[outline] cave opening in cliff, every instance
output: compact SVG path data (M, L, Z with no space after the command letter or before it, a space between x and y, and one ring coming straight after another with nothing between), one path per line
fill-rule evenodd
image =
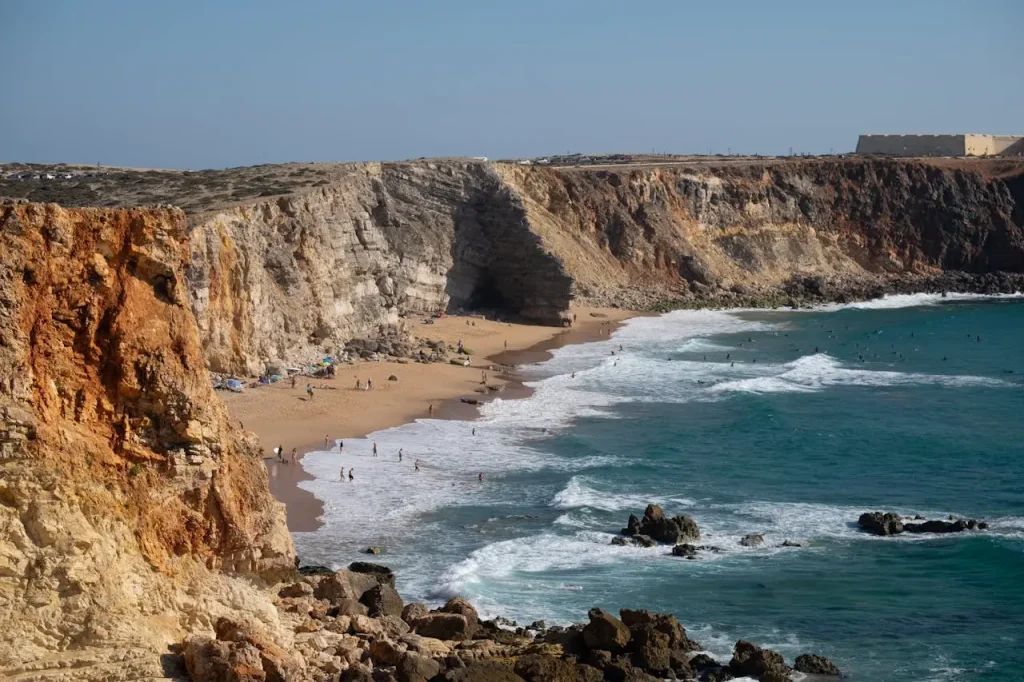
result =
M508 301L502 293L493 274L488 271L484 271L480 275L474 286L467 305L468 309L476 311L484 311L517 312L512 310Z

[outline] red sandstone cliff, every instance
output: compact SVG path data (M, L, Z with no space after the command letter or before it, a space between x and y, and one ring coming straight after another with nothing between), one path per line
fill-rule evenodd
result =
M208 631L217 614L244 608L272 626L277 615L254 586L294 566L294 553L281 506L270 497L259 447L253 438L232 427L222 403L213 395L182 271L188 259L184 214L177 210L67 210L54 205L11 204L0 206L0 511L0 677L6 679L130 679L161 674L159 652L189 631Z

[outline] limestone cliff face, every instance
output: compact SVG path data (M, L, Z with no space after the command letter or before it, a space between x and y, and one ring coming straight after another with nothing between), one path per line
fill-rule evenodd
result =
M255 373L332 352L350 338L374 333L382 326L398 325L401 316L480 304L493 305L538 322L560 323L570 301L572 280L531 229L520 201L488 165L450 162L444 163L376 164L352 166L341 181L295 196L264 201L196 218L190 237L193 253L189 274L193 306L212 370Z
M270 497L260 449L254 438L232 428L222 403L213 396L183 274L188 257L184 214L176 210L66 210L54 205L0 205L0 536L0 678L123 680L160 674L159 652L187 632L208 629L216 614L243 608L272 623L277 614L251 585L294 567L294 553L281 506Z
M1024 272L1024 195L1014 190L1020 179L989 179L977 172L943 169L912 161L843 160L722 167L709 170L675 167L628 170L567 170L502 167L502 178L522 197L530 224L566 265L580 294L599 299L662 299L672 292L700 296L731 288L769 292L797 276L823 276L853 279L892 275L929 276L945 270L973 273Z
M398 325L405 316L449 308L491 307L541 323L562 324L571 299L641 308L670 299L728 305L774 295L799 278L827 278L844 283L833 292L839 296L853 284L899 278L905 288L923 287L944 271L1024 272L1024 173L991 179L975 169L945 169L921 162L881 160L813 160L711 167L687 166L559 169L448 161L351 165L323 187L192 218L192 260L188 275L193 306L211 369L253 373L335 352L347 339L375 334L381 325Z

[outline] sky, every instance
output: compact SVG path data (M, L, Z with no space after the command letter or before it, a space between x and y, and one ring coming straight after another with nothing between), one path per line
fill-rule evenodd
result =
M69 162L159 168L215 168L288 161L394 160L431 156L531 157L561 153L821 153L853 151L859 132L1024 134L1024 0L742 1L471 0L233 1L0 0L0 161Z

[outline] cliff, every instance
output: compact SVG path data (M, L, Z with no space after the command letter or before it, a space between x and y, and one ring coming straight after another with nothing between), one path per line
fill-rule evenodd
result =
M257 586L294 567L294 551L284 524L283 508L269 494L259 443L232 427L222 403L213 396L183 274L188 257L185 214L175 209L133 210L67 210L54 205L0 205L0 447L0 631L0 678L110 680L163 676L158 653L190 632L210 630L215 617L242 609L273 627L278 616Z
M211 369L251 374L337 352L352 337L371 336L409 316L445 309L487 309L545 324L564 324L571 300L643 309L664 305L776 305L873 296L890 291L949 290L998 291L1020 287L1024 263L1024 169L1012 163L995 176L984 163L943 166L921 161L845 159L587 168L553 168L451 161L353 165L335 168L324 185L192 216L192 259L188 273L193 306Z

